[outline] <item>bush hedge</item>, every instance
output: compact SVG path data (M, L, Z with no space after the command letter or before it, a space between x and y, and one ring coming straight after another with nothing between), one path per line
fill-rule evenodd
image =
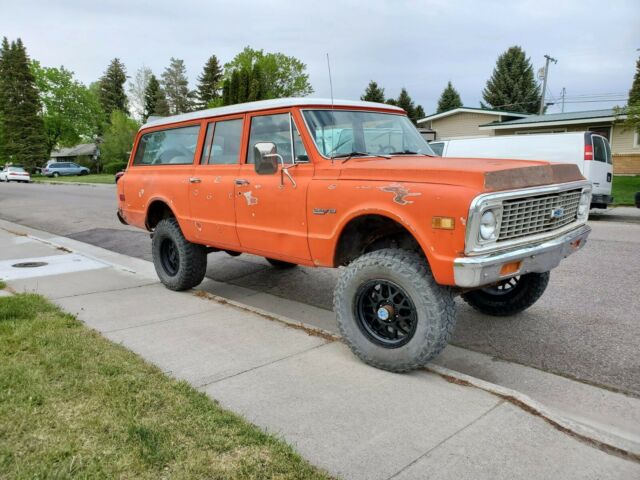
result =
M105 165L104 165L103 169L103 173L114 174L120 171L125 169L127 165L127 162L113 162Z

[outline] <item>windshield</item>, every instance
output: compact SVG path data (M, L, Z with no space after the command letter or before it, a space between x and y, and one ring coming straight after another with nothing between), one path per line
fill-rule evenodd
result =
M24 168L18 167L8 167L8 171L15 172L25 172Z
M328 110L304 110L303 115L318 150L323 156L330 158L349 156L354 154L361 155L383 156L407 154L434 155L433 151L406 116L401 115L362 111Z

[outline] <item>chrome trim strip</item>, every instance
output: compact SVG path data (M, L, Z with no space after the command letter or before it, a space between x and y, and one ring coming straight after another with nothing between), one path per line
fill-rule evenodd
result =
M504 200L553 193L559 193L568 190L590 188L591 184L586 180L522 189L481 194L474 198L470 205L465 238L465 254L469 256L477 255L504 250L508 250L515 247L555 237L585 223L587 219L575 221L559 229L551 231L498 243L494 241L479 243L477 239L478 235L480 218L486 209L501 206ZM501 225L501 217L495 229L498 233ZM502 212L500 207L500 216Z

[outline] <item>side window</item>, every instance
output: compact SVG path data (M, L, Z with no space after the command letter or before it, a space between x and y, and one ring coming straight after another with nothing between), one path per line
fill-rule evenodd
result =
M133 165L155 165L178 164L192 164L197 146L200 125L192 126L153 132L143 135L140 140L138 146L134 159Z
M605 140L606 141L603 141L605 147L606 153L606 157L607 163L612 164L612 156L609 142Z
M295 162L308 162L309 158L305 148L299 132L294 122L292 122L293 140L293 146L295 158Z
M208 164L237 164L239 161L240 146L243 120L241 118L232 120L216 122L215 127L210 155Z
M277 153L282 156L285 163L291 163L292 147L289 114L284 114L269 115L253 117L251 121L247 160L247 164L255 164L254 151L254 144L261 142L271 142L275 144L277 148Z
M592 136L593 152L593 159L596 161L605 162L606 164L607 159L606 148L602 137L594 135Z

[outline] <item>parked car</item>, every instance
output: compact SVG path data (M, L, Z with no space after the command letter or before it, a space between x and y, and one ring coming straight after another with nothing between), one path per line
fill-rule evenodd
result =
M455 327L455 294L485 314L500 316L517 314L535 303L548 285L550 272L562 259L584 247L591 228L586 224L592 188L575 166L515 160L445 159L436 156L400 107L376 103L302 98L267 100L200 111L150 122L138 130L126 174L117 183L118 218L125 223L152 231L152 256L159 279L170 290L187 290L199 284L205 276L208 252L223 250L234 256L242 252L263 256L275 268L343 266L334 293L334 307L341 335L357 356L375 367L401 372L423 366L443 350Z
M512 135L438 141L430 143L431 148L439 155L445 157L461 157L496 158L526 160L541 160L560 163L571 163L577 165L584 177L590 181L593 187L591 208L605 208L613 202L612 189L612 178L613 174L611 150L608 140L604 137L593 132L571 132L567 133Z
M9 166L3 168L0 172L0 181L5 182L9 182L13 181L20 182L29 183L31 180L30 174L22 167L14 166Z
M49 162L41 171L42 175L50 177L55 177L69 175L86 175L90 172L88 168L79 165L71 162Z

